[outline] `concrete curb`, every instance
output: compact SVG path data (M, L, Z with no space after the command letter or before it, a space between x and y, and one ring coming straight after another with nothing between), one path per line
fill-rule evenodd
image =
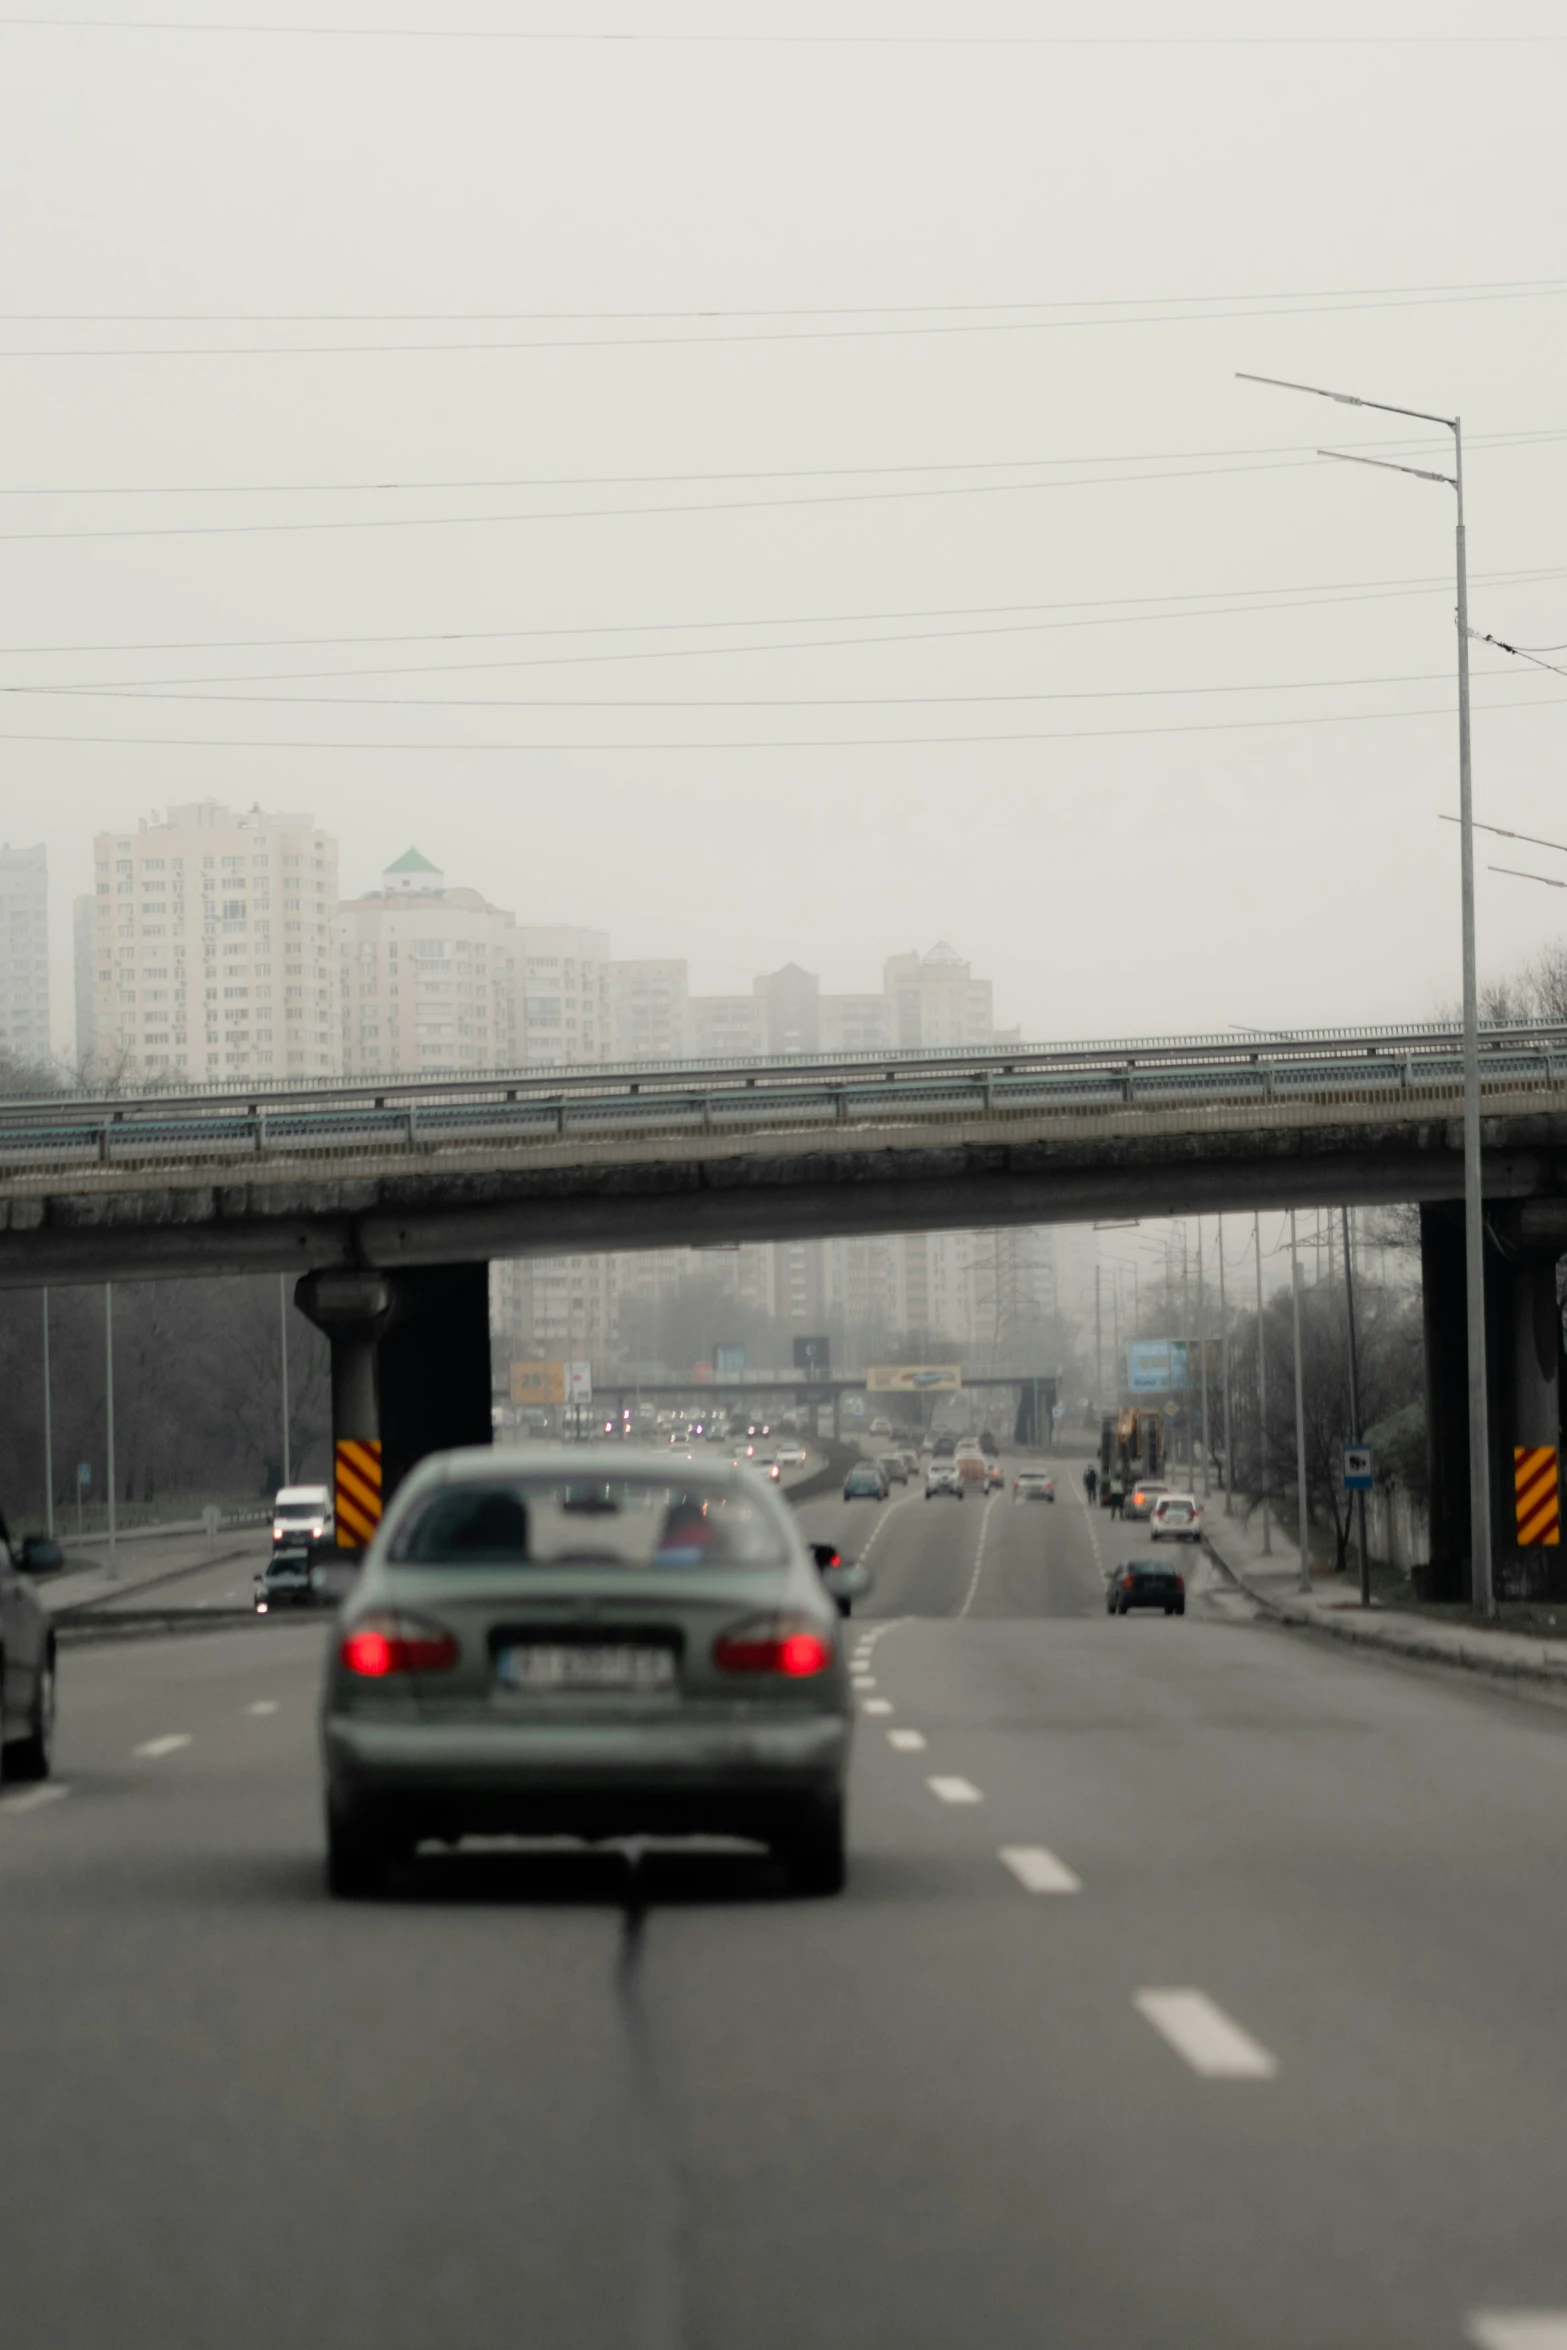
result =
M1288 1604L1261 1591L1216 1550L1210 1535L1204 1532L1203 1549L1225 1577L1273 1621L1294 1629L1302 1629L1385 1656L1437 1664L1507 1682L1521 1681L1567 1690L1567 1643L1560 1655L1543 1646L1538 1661L1499 1655L1488 1644L1496 1635L1478 1635L1479 1645L1465 1644L1462 1636L1450 1643L1413 1629L1409 1632L1386 1616L1369 1621L1347 1614L1343 1621L1331 1621L1323 1611Z

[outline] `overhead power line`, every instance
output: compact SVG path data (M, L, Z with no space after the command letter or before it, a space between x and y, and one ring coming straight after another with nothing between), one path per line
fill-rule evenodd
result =
M170 692L153 683L110 686L67 684L0 686L0 695L31 698L68 698L236 704L281 708L303 706L386 709L514 709L612 711L857 708L1002 705L1312 691L1443 682L1450 672L1439 672L1191 686L868 695L805 695L781 697L631 698L485 697L424 696L420 697L214 693L206 691ZM1506 674L1501 669L1481 676Z
M374 478L341 481L161 483L0 484L0 498L70 498L367 495L558 488L641 487L1038 470L1058 471L1088 466L1175 464L1226 458L1256 459L1316 455L1314 443L1298 442L1198 449L863 464L741 468L637 474L532 476L528 477ZM1567 439L1567 428L1536 428L1517 432L1470 435L1468 449L1530 446ZM1344 447L1408 453L1448 445L1432 439L1376 439L1344 442Z
M814 318L939 316L1047 311L1111 312L1122 309L1205 307L1220 301L1260 305L1307 300L1365 300L1411 295L1558 291L1566 281L1557 276L1538 279L1436 282L1415 284L1127 297L1048 297L889 304L851 303L759 307L716 304L680 309L313 311L2 311L0 324L423 324L643 322L698 323Z
M679 334L625 334L387 341L208 344L91 344L0 347L0 361L184 358L266 359L287 356L362 357L395 354L464 354L636 348L675 351L703 347L1052 333L1156 325L1183 325L1441 306L1559 298L1567 289L1567 279L1473 291L1293 301L1260 310L1244 298L1219 297L1228 307L1135 309L1090 316L953 318L888 326L856 324Z
M441 25L375 25L239 20L148 19L13 15L0 17L0 29L246 37L497 43L542 47L632 47L1055 50L1368 49L1510 47L1549 47L1567 41L1567 35L1556 33L1371 34L1152 34L1146 35L951 33L736 32L675 29L648 31L611 28L539 30Z
M873 737L710 739L659 741L512 740L503 742L319 739L67 734L41 731L0 732L0 740L85 746L248 750L274 755L280 750L399 752L422 754L650 754L753 751L795 753L812 750L1005 746L1050 741L1091 741L1220 732L1274 730L1295 726L1348 725L1454 716L1453 703L1419 709L1301 714L1286 717L1196 722L1168 725L969 734L925 734ZM1482 712L1530 709L1567 702L1567 697L1549 696L1536 701L1484 703Z
M115 652L262 650L339 645L478 643L722 631L782 626L826 627L871 622L992 615L1067 614L1047 619L1008 617L985 627L904 631L889 635L813 638L539 654L478 662L236 674L210 677L68 681L83 685L114 686L276 682L380 675L455 674L499 668L548 667L855 648L870 644L910 644L1066 629L1259 614L1452 591L1450 574L1297 589L1228 590L1036 604L937 608L731 620L604 624L582 628L436 632L355 637L132 641L0 647L5 658ZM1471 575L1490 584L1524 584L1567 576L1567 566L1534 571Z

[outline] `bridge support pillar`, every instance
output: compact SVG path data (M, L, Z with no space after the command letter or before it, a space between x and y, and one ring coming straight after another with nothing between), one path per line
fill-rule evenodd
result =
M431 1452L466 1446L488 1446L493 1439L488 1266L482 1262L403 1270L393 1277L394 1308L380 1343L380 1389L385 1488L388 1498L417 1462Z
M334 1509L338 1549L358 1551L369 1541L381 1516L383 1484L378 1349L393 1303L391 1282L374 1271L325 1270L302 1277L295 1288L295 1304L330 1340Z
M1497 1208L1487 1212L1486 1334L1491 1463L1493 1567L1498 1598L1567 1597L1567 1576L1559 1534L1559 1491L1564 1405L1563 1353L1554 1250L1523 1247L1515 1212ZM1421 1225L1431 1552L1423 1596L1459 1601L1470 1596L1470 1509L1464 1235L1461 1205L1422 1204Z
M295 1303L330 1340L335 1512L339 1549L360 1550L372 1537L386 1501L416 1462L430 1452L463 1445L488 1445L492 1437L487 1264L407 1269L391 1275L373 1271L325 1271L306 1276L296 1285Z

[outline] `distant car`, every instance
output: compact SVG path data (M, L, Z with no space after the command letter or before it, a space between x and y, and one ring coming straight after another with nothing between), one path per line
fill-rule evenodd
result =
M1055 1486L1053 1477L1041 1470L1025 1469L1019 1471L1013 1481L1013 1500L1026 1501L1042 1500L1053 1503L1055 1499Z
M334 1539L335 1527L332 1492L326 1485L295 1485L282 1487L275 1496L272 1529L273 1546Z
M1201 1507L1194 1496L1167 1492L1155 1502L1150 1520L1150 1539L1155 1542L1165 1539L1201 1541Z
M841 1618L851 1614L853 1600L868 1593L873 1585L869 1570L855 1562L845 1561L836 1546L825 1543L813 1543L808 1546L829 1596L833 1598Z
M868 1462L852 1466L844 1479L843 1500L871 1499L879 1502L887 1497L887 1487L877 1466Z
M986 1492L1004 1490L1005 1482L1004 1473L998 1458L987 1457Z
M921 1456L919 1450L912 1446L904 1446L901 1451L901 1456L911 1477L920 1473L921 1466Z
M51 1619L32 1586L34 1578L60 1573L66 1561L57 1543L45 1536L13 1541L0 1517L0 1664L4 1671L3 1701L0 1705L0 1764L7 1779L36 1781L48 1778L52 1765L56 1702L55 1636Z
M907 1465L901 1453L888 1453L878 1456L877 1465L890 1489L891 1484L906 1485L908 1478Z
M1123 1518L1145 1521L1151 1518L1156 1502L1170 1489L1163 1482L1149 1479L1136 1480L1126 1493L1123 1506Z
M892 1433L891 1421L884 1417L879 1416L871 1420L869 1432L872 1436L883 1436L890 1437Z
M423 1841L484 1834L537 1837L740 1836L771 1847L795 1892L833 1896L846 1882L845 1791L853 1707L836 1594L780 1496L755 1477L706 1460L693 1469L619 1444L545 1454L478 1448L427 1457L397 1490L329 1640L320 1722L325 1778L328 1886L337 1896L372 1896Z
M775 1457L780 1468L792 1468L805 1466L809 1457L806 1448L798 1443L787 1442L779 1445Z
M309 1544L286 1543L278 1546L262 1571L254 1580L254 1608L258 1615L270 1614L284 1608L310 1607L321 1603L321 1577L313 1563Z
M954 1462L939 1460L932 1460L926 1474L924 1498L952 1497L961 1501L964 1496L964 1483Z
M1113 1572L1107 1588L1107 1613L1124 1615L1136 1608L1159 1608L1167 1615L1185 1613L1185 1578L1162 1562L1147 1560L1133 1560Z
M989 1468L985 1458L976 1447L971 1453L960 1449L953 1464L960 1479L965 1485L973 1485L982 1492L988 1491L990 1482Z
M949 1434L935 1436L931 1446L932 1456L937 1460L955 1458L956 1440Z
M978 1441L982 1451L989 1457L995 1456L999 1450L997 1441L990 1429L986 1429L981 1431Z

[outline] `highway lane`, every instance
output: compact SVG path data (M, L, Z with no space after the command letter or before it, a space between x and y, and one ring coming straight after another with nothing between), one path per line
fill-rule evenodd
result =
M1567 2308L1567 2036L1559 2031L1567 1717L1312 1645L1230 1616L1196 1574L1190 1615L1108 1619L1096 1562L1147 1540L1088 1512L1066 1473L1057 1505L880 1505L872 1611L848 1626L863 1671L850 1892L840 1903L783 1900L770 1868L741 1854L469 1854L425 1859L384 1904L334 1907L321 1892L312 1702L324 1626L300 1623L70 1652L65 1658L59 1799L0 1798L0 2306L19 2350L192 2350L549 2343L654 2350L950 2348L971 2335L1003 2350L1393 2350L1463 2342L1479 2309ZM804 1511L837 1534L833 1499Z

